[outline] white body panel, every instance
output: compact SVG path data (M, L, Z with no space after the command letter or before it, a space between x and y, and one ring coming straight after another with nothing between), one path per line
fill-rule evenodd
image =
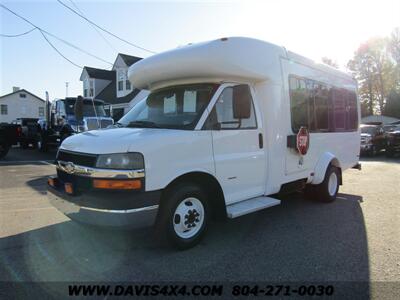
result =
M73 151L102 154L102 153L141 152L145 156L146 191L163 189L180 175L193 172L203 172L214 176L222 188L227 205L250 198L277 193L283 184L304 178L310 183L317 184L322 181L328 164L333 160L343 170L358 164L360 131L346 132L312 133L309 152L301 158L297 152L287 147L287 136L295 134L291 127L291 121L288 76L292 74L306 77L349 90L356 91L356 83L350 76L326 66L318 65L281 47L260 41L246 38L230 38L226 41L219 40L183 47L144 59L129 68L128 76L134 86L152 91L160 87L188 83L214 82L222 84L216 93L193 131L161 129L143 129L125 128L88 132L71 137L63 142L62 148ZM203 125L223 87L236 83L248 84L252 92L258 126L257 130L202 130ZM258 133L263 135L263 148L259 148Z

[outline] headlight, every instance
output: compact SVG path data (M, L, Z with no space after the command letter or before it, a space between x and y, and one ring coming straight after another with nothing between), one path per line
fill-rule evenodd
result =
M100 168L111 169L120 169L133 170L144 169L144 159L142 153L117 153L113 154L109 154L99 155L97 159L96 167Z

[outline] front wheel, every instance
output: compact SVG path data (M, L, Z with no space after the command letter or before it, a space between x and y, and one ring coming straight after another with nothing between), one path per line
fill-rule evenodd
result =
M179 249L187 249L192 247L199 243L203 236L208 222L208 217L209 213L207 201L205 194L199 186L191 184L182 184L177 186L167 193L165 201L160 207L160 211L157 226L159 230L160 234L165 234L169 242L171 243Z

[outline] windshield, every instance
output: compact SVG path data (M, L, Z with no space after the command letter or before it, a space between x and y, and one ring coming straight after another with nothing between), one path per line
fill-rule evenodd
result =
M83 116L86 117L92 117L97 115L99 117L105 117L106 115L102 102L95 101L93 102L90 100L84 100L83 111ZM74 115L74 108L75 100L68 100L67 102L66 109L66 113L69 115Z
M183 85L170 87L158 90L151 93L148 98L142 101L132 108L125 116L120 119L118 123L124 126L129 127L167 128L193 130L208 104L218 85L214 84L193 84L191 85Z
M362 133L366 133L372 135L374 135L376 132L377 128L375 127L369 126L365 126L367 127L361 127L361 131Z

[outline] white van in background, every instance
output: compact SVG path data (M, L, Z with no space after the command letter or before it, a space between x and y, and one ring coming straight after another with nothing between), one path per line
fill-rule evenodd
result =
M54 205L72 219L94 224L114 226L141 226L156 225L178 248L188 248L199 242L207 226L211 215L233 218L279 204L280 200L269 196L282 191L291 191L307 188L314 199L326 202L334 201L342 180L342 171L358 166L360 143L359 121L360 113L356 82L348 75L332 68L318 64L278 46L258 40L238 37L221 39L187 46L152 56L132 65L129 70L129 78L134 87L150 90L150 95L136 106L118 122L124 127L83 133L65 139L57 155L57 176L49 178L49 196Z

